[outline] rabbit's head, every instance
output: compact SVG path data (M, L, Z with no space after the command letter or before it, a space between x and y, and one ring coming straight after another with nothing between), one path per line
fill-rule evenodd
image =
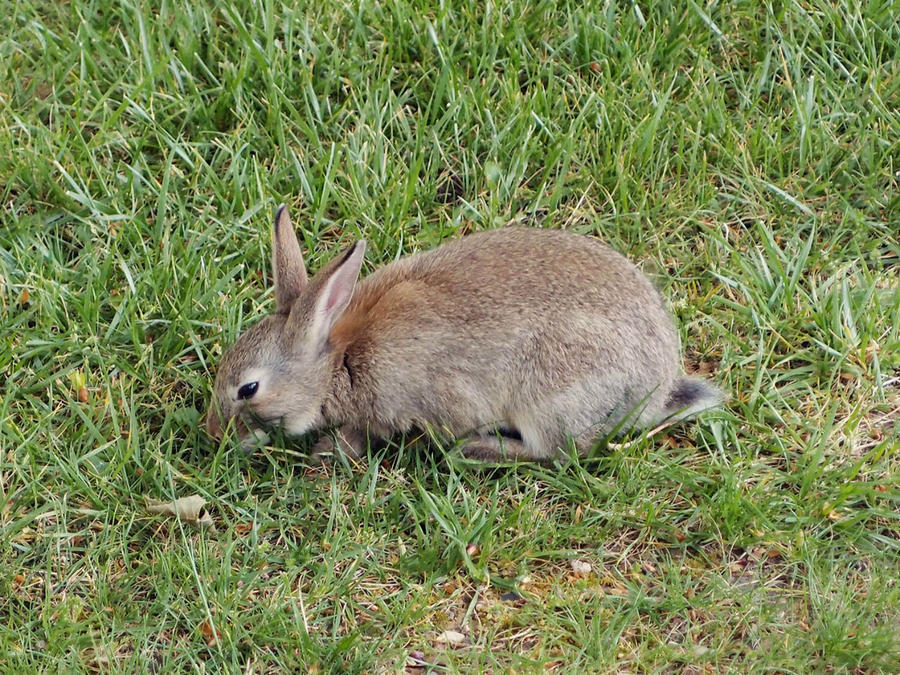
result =
M235 430L246 450L268 438L266 428L279 427L291 435L299 435L323 425L322 406L330 390L335 365L328 338L332 327L349 304L365 253L365 242L360 240L308 281L300 247L286 208L282 204L276 212L273 241L273 263L276 311L246 331L224 355L219 365L211 405L206 417L206 429L213 438L220 439L228 422L233 419Z

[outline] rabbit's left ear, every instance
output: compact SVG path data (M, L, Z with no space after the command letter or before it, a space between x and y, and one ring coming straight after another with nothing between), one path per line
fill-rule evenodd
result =
M273 265L276 307L276 313L288 314L293 303L307 285L307 275L299 243L286 207L283 203L278 208L275 215L273 233Z
M366 247L365 240L359 240L340 256L337 263L328 272L328 277L321 285L314 283L317 288L309 336L315 343L322 344L327 340L331 329L349 304L359 275Z

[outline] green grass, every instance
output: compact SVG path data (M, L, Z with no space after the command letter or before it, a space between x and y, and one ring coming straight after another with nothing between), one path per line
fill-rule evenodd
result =
M897 672L900 668L900 8L895 1L660 3L509 2L277 3L272 0L180 3L5 0L0 45L0 617L0 670L9 671L403 672L613 672ZM236 335L271 308L268 232L275 203L290 202L313 269L359 235L369 241L366 270L469 231L516 221L595 233L641 264L663 290L680 324L688 367L706 372L732 395L729 407L634 446L563 467L474 470L420 439L400 439L359 468L305 469L307 442L276 444L247 459L230 440L214 446L198 427L218 359ZM148 515L144 500L196 494L208 498L215 532ZM458 646L436 641L446 629L465 636ZM572 561L588 562L591 573L575 575Z

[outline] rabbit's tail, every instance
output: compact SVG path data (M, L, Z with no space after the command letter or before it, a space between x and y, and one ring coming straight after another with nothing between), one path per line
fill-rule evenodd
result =
M683 376L677 380L666 402L662 415L660 420L670 424L691 417L704 410L721 405L726 399L726 394L703 378Z

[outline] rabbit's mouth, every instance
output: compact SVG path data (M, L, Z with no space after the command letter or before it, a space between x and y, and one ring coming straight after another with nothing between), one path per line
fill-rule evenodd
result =
M240 442L243 450L248 454L258 447L267 444L270 439L270 430L278 430L281 426L282 416L263 417L254 413L252 410L247 409L242 412L239 418L244 433L240 433Z
M322 422L314 415L306 415L287 412L280 414L263 416L248 408L241 412L239 417L243 431L240 435L242 444L245 448L256 443L252 434L259 438L265 436L266 440L261 442L266 444L273 435L277 438L284 437L299 437L316 428Z
M266 417L260 415L251 410L247 410L245 415L251 423L260 429L258 430L271 429L276 429L282 427L284 416L282 415L277 415ZM249 431L252 427L245 421L246 425Z

